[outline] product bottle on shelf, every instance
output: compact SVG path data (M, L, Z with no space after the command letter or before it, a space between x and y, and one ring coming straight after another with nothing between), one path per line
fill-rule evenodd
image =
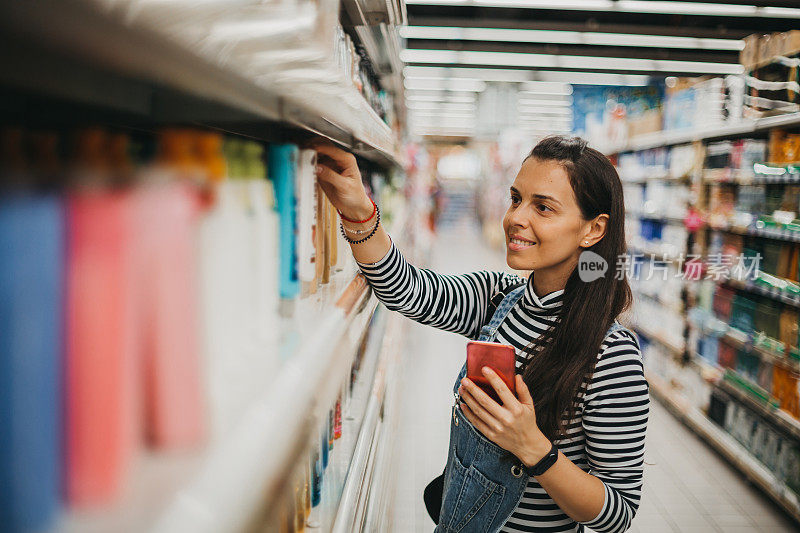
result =
M309 456L310 481L309 485L310 503L310 508L306 524L310 528L316 528L320 527L320 507L322 496L322 486L324 470L320 442L320 437L311 438L311 452Z
M134 302L136 275L134 270L137 204L133 195L110 187L114 172L109 159L108 135L100 129L87 129L77 134L74 159L70 174L72 190L67 197L66 333L65 392L65 455L66 459L65 480L67 499L72 505L91 506L111 501L120 490L135 451L139 385L137 381L138 351Z
M291 144L271 144L269 148L269 175L274 184L276 205L278 211L280 227L280 236L279 293L283 302L291 302L299 294L299 284L297 264L296 221L296 202L295 175L297 171L299 153L298 146ZM287 304L283 308L284 313L290 314L291 305Z
M274 344L273 337L278 309L278 258L276 253L278 249L278 218L275 209L275 202L272 182L267 179L267 169L264 163L264 150L262 144L255 142L247 142L244 147L244 155L246 162L246 172L250 179L248 180L253 229L251 233L253 241L251 246L252 250L254 268L256 273L255 308L256 319L255 326L262 346L270 346Z
M0 419L3 429L0 439L0 486L3 494L0 498L0 519L5 529L11 532L41 531L50 528L58 511L61 482L62 377L63 329L64 215L62 199L52 192L35 192L26 188L0 190L0 376L3 392L0 396ZM24 133L20 130L0 131L0 181L5 184L23 183L32 179L23 152Z
M241 235L240 214L234 189L230 183L229 176L237 173L241 167L240 142L230 140L225 143L224 165L219 167L206 166L210 179L212 201L203 215L200 226L199 251L201 334L208 402L211 439L217 439L229 431L235 409L234 397L239 389L230 385L238 378L235 371L242 357L242 336L240 316L241 309L237 300L236 282L240 282L237 269L241 267L237 262L238 239ZM219 153L215 147L210 155Z
M316 150L300 150L298 157L298 165L295 180L295 185L297 193L297 225L298 231L297 240L298 276L303 288L303 296L315 292L316 286L315 244L316 206L315 202L316 180L314 169L316 165Z
M153 182L143 199L146 203L149 247L145 274L147 281L147 313L145 371L147 435L152 444L161 448L184 448L196 446L204 436L204 405L200 382L196 276L198 227L202 203L200 187L206 177L206 170L196 156L196 137L193 131L182 129L165 129L160 136L158 161L150 170Z

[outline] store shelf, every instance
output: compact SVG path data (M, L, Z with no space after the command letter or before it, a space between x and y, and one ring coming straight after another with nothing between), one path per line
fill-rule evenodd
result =
M733 288L746 291L768 297L780 302L800 308L800 295L790 293L774 288L770 288L757 284L750 280L741 281L733 279L729 279L722 282Z
M748 170L726 169L705 169L703 172L703 181L710 183L728 183L740 185L779 184L795 185L800 183L800 174L790 173L779 175L765 174L757 173Z
M721 428L707 418L704 413L694 406L677 390L673 388L657 375L646 371L646 377L653 395L682 422L722 455L800 523L800 501L795 493L749 453L749 451Z
M657 295L651 294L634 289L634 296L641 296L658 304L671 312L678 314L682 314L683 310L682 305L678 304L674 304L666 302Z
M674 355L681 357L685 349L675 344L659 333L652 331L638 323L633 324L633 328L649 339L654 341L666 348Z
M800 126L800 113L792 113L784 115L752 120L746 120L733 124L693 130L683 130L667 132L656 132L639 136L621 145L613 146L603 150L607 154L645 150L658 147L682 144L698 141L738 136L767 130L777 127L791 127Z
M101 8L101 3L88 0L43 0L39 2L7 2L0 4L0 26L5 36L4 48L14 50L0 61L0 82L30 91L81 102L100 103L123 111L149 115L156 121L187 121L221 127L227 131L259 136L253 123L276 123L327 137L380 164L399 165L399 157L392 132L354 87L348 97L332 95L330 101L307 94L276 93L225 67L214 63L170 40L140 22L126 22L118 11ZM345 101L359 102L356 112L341 103ZM68 68L60 65L65 61L71 61Z
M209 449L199 471L188 485L182 488L158 521L155 532L208 532L239 531L245 529L264 503L271 501L278 495L295 462L296 451L304 449L317 406L330 404L337 392L337 387L347 372L355 349L364 332L377 305L362 275L342 272L337 281L330 284L312 298L298 303L293 324L303 336L300 346L284 364L262 396L253 403L230 434ZM342 289L342 281L350 277L350 282ZM308 324L316 324L310 336Z
M628 252L631 254L638 254L645 258L661 262L673 263L678 266L682 265L686 258L685 254L673 254L665 253L654 246L647 246L643 247L628 245Z
M721 342L725 342L738 349L745 349L759 356L765 362L771 364L780 366L788 370L796 373L800 373L800 361L792 359L783 354L758 345L753 344L752 339L747 337L743 332L733 331L729 331L720 337ZM695 328L698 327L690 321L690 325Z
M762 418L771 422L788 435L800 442L800 422L787 413L780 409L771 407L763 403L758 401L746 393L730 383L724 380L720 380L715 386L739 402L758 414Z
M621 177L621 181L623 186L628 184L641 185L651 182L659 182L680 183L684 182L682 178L677 178L668 174L662 173L655 173L657 174L648 175L640 178L628 179ZM618 172L621 169L617 168Z
M382 425L381 414L388 385L387 381L393 378L394 361L397 356L402 318L396 314L392 314L389 318L382 344L374 379L356 444L352 462L345 483L335 520L331 530L335 533L344 533L361 529L355 525L363 523L367 510L367 503L370 497L368 493L373 486L371 481L378 463L374 458L384 450L377 449Z
M706 225L706 229L740 235L753 236L788 242L800 243L800 232L783 229L773 228L759 228L754 225L746 227L738 227L729 225L725 226L712 226Z
M743 339L738 335L728 332L720 339L732 345L738 349L745 348L759 356L764 361L771 364L780 366L788 370L796 373L800 373L800 361L789 358L784 354L754 344L750 341Z
M646 213L629 210L625 212L627 216L648 220L658 221L667 224L684 226L684 219L681 217L670 216L662 214L652 213Z

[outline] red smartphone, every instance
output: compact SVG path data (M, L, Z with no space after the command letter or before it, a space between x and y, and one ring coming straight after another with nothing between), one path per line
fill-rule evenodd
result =
M515 396L515 351L512 346L496 343L476 341L470 341L467 345L467 377L475 383L497 402L503 405L501 400L488 380L481 371L482 367L487 366L494 370L506 384Z

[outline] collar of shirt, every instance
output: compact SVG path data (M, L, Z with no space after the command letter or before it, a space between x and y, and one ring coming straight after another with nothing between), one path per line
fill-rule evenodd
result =
M533 311L547 311L551 314L560 308L563 302L564 289L554 291L540 297L536 295L533 285L533 273L531 273L527 279L525 291L522 300L522 305L527 309Z

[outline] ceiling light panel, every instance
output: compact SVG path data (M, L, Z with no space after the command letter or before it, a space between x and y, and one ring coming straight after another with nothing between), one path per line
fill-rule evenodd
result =
M438 5L461 6L498 7L538 9L551 10L555 7L564 10L614 11L618 12L660 14L715 16L769 18L800 18L800 8L764 7L749 5L674 1L628 0L566 0L555 5L551 0L406 0L407 5Z
M430 110L475 111L477 108L477 104L463 103L437 102L407 102L407 109L418 110Z
M407 93L405 98L407 102L431 102L454 103L472 103L476 102L476 98L473 96L451 96L439 95L411 94Z
M631 34L545 30L497 28L440 27L434 26L407 26L399 28L401 36L410 39L470 40L475 41L514 42L614 46L647 47L740 51L744 45L743 41L738 39L719 39Z
M556 68L649 71L666 72L691 72L715 74L742 74L744 67L738 64L627 58L573 56L565 55L535 54L501 52L432 50L428 49L406 49L401 52L401 60L408 63L438 63L511 66L538 68Z
M409 90L423 89L432 90L449 90L458 91L481 92L487 87L484 81L472 79L451 79L429 78L422 78L408 79L404 80L404 87Z

